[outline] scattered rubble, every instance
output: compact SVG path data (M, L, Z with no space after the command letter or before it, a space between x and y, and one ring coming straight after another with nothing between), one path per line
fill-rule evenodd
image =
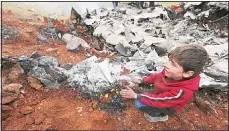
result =
M12 84L7 85L2 88L2 104L7 104L12 102L18 99L20 95L23 90L23 86L20 84L14 83L10 83Z
M19 37L19 33L18 32L15 28L8 26L4 24L2 26L1 32L2 30L2 44L8 43L7 42L7 41L15 39Z
M208 22L200 24L198 21L201 21L203 17L208 19L209 13L213 14L218 11L221 11L221 17L227 16L228 8L224 5L227 5L227 2L219 2L220 4L213 2L185 2L183 4L185 13L182 18L179 18L172 21L168 20L170 19L166 7L156 7L151 13L145 12L145 9L141 14L135 7L128 5L121 5L114 9L116 10L107 10L104 12L98 12L97 15L91 15L91 17L85 19L85 24L89 25L94 27L94 31L93 35L97 37L101 36L105 39L108 46L115 46L116 51L120 53L119 54L130 58L135 53L142 50L145 54L155 50L157 55L161 57L166 56L168 52L178 46L185 44L192 43L196 43L204 46L209 53L213 63L216 62L216 63L210 66L205 68L204 72L208 77L203 77L201 87L206 87L211 86L220 88L222 90L228 90L227 84L228 80L228 64L227 59L228 52L226 47L228 46L228 38L222 37L217 32L217 30L228 32L228 30L226 29L214 27L210 24L213 20L213 17L209 18ZM221 59L220 55L227 56ZM215 50L215 47L219 48L219 50ZM157 20L160 24L158 27ZM124 9L126 13L122 13ZM224 24L226 28L229 26ZM217 16L214 20L219 18ZM160 60L162 58L156 57ZM192 21L196 19L197 21Z
M25 115L32 113L34 110L33 108L29 106L24 106L26 107L21 108L20 113L24 114Z
M42 86L42 85L39 80L36 79L32 77L27 77L27 80L31 87L37 90L41 90Z
M89 49L90 47L83 39L79 38L74 35L66 33L62 34L64 35L60 34L57 35L60 35L62 40L67 44L66 47L68 50L73 51L79 51L80 49L80 47L82 47L86 49Z

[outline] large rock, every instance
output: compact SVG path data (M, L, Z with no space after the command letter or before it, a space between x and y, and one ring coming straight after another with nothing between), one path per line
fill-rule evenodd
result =
M25 72L26 73L27 73L33 68L38 65L38 62L36 61L34 61L34 59L27 56L21 56L18 60L18 61L20 65L23 69Z
M201 4L201 2L184 2L185 6L184 4L184 9L186 10L192 6L196 6Z
M35 53L34 51L30 57L31 58L36 59L42 56L44 56L44 55L36 51Z
M106 40L106 43L113 45L116 45L120 43L123 44L128 44L128 42L124 36L123 36L112 34L113 35L109 35Z
M39 112L34 112L32 115L33 119L34 118L36 126L37 125L38 125L42 123L45 119L46 118L44 114Z
M131 39L132 43L137 44L142 42L143 44L144 40L144 37L140 35L136 34L133 36L134 35L130 36L133 37Z
M31 76L36 78L40 80L42 84L43 83L45 86L45 87L50 88L58 88L60 85L57 80L54 79L51 75L46 73L45 69L40 67L35 67L29 72L29 76L30 74ZM49 68L51 67L46 67Z
M2 26L2 31L1 29L2 33L2 43L4 44L8 42L10 40L11 40L15 39L19 37L19 34L17 30L12 27L8 26L4 24Z
M204 73L209 76L215 79L216 81L221 82L228 82L228 61L229 60L225 59L224 60L216 62L216 63L209 67L207 67L204 69Z
M43 56L39 58L38 65L40 66L44 66L48 67L53 66L58 66L58 62L56 58L48 56Z
M208 45L204 46L204 47L207 51L211 58L212 57L220 57L220 56L228 54L228 41L227 44L225 40L224 44L216 45Z
M204 101L203 99L199 97L195 97L194 100L195 103L198 109L199 109L203 112L205 113L206 112L214 113L215 112L214 108L208 101Z
M46 75L46 73L44 69L45 68L42 68L37 66L33 68L29 73L29 75L33 76L31 77L39 78Z
M19 98L19 94L12 94L11 96L7 96L2 98L2 104L8 104L12 102L13 102Z
M13 109L11 106L7 105L1 105L2 109L2 111L12 111Z
M227 9L228 11L228 2L209 2L208 5L214 7L218 7L222 9Z
M27 123L29 125L34 124L35 121L34 118L29 115L28 114L25 118L26 125Z
M114 85L117 75L117 73L120 73L121 66L117 67L116 67L115 71L111 66L108 60L106 60L102 62L98 62L98 58L94 56L87 59L81 63L74 66L69 70L70 77L68 78L69 86L72 87L79 87L82 93L93 95L93 93L101 93L106 91L114 87Z
M22 76L24 74L24 70L21 68L19 64L15 64L12 68L9 74L8 79L12 82L17 82Z
M60 64L60 68L62 68L66 70L70 70L73 66L73 64L69 63L64 64L66 63L62 64Z
M167 12L166 10L165 12L165 9L160 7L156 7L151 13L142 13L138 15L134 16L134 19L137 21L142 21L147 19L160 17L161 15L165 18L162 19L169 19Z
M145 40L143 44L147 46L151 46L153 44L160 45L160 44L165 42L167 40L163 38L154 37L150 36L144 36L144 40Z
M22 114L26 115L31 113L34 112L34 108L29 106L25 106L21 108L20 111Z
M41 81L41 83L45 85L45 87L51 88L55 88L60 86L60 83L66 80L68 76L67 71L63 68L58 67L58 62L56 58L47 56L44 56L40 57L38 62L38 66L36 66L30 70L28 74L33 77ZM29 79L30 81L31 86L35 88L36 89L40 89L41 85L37 82L34 82L38 84L34 84L31 79Z
M38 79L31 77L27 77L27 80L31 87L37 90L41 90L42 86L42 85Z
M203 73L201 73L200 76L201 77L200 82L200 88L213 88L217 90L224 91L228 91L228 83L226 82L217 82L212 78L208 76Z
M11 83L11 84L4 86L2 89L3 92L10 92L18 94L20 94L20 93L23 88L24 87L20 84L15 83Z
M65 80L67 79L68 75L66 70L62 68L58 67L46 67L44 68L46 72L46 73L50 75L53 79L60 83Z
M88 42L86 42L82 39L71 34L66 33L62 36L62 40L67 44L66 48L71 51L79 51L79 49L80 47L78 46L82 46L84 48L90 48L90 46L86 43Z

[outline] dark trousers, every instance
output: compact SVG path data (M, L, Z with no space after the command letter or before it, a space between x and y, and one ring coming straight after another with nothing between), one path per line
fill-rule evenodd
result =
M159 108L148 106L142 103L138 100L136 100L136 108L143 112L148 114L153 117L160 115L173 115L177 112L173 110L174 109L166 108Z

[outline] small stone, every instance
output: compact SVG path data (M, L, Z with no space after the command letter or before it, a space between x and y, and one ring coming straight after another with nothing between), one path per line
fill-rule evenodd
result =
M91 106L89 109L89 112L92 112L93 110L93 108Z
M121 121L121 118L119 117L116 119L119 121Z
M75 97L74 95L74 100L77 100L78 98L77 94Z
M40 106L36 109L40 110L42 108Z
M138 124L140 125L142 123L139 122Z
M200 115L198 114L193 114L197 117Z
M7 105L2 105L2 111L10 111L14 109L10 106L8 105Z
M39 115L34 118L35 120L35 124L38 125L42 123L45 119L45 116L44 115L40 113Z
M16 95L4 97L2 99L2 104L7 104L12 102L18 99L19 96L15 94Z
M10 113L2 113L2 117L1 115L2 120L6 120L9 116L10 118Z
M33 108L29 106L27 106L23 107L20 111L21 113L25 115L33 112L35 110Z
M49 48L45 50L47 51L45 52L53 52L57 51L57 48Z
M19 64L15 64L12 68L9 74L8 79L13 82L14 82L18 81L20 77L24 72L24 71L20 66Z
M42 56L43 56L43 55L36 51L37 52L34 52L32 53L31 58L36 59Z
M94 110L97 106L99 104L95 101L93 101L91 105Z
M153 11L153 8L147 8L147 12L150 13Z
M19 99L24 99L24 95L22 94L20 94L19 97Z
M11 121L13 118L14 117L9 117L5 120L7 121Z
M14 83L12 83L8 85L3 87L3 91L11 92L18 93L19 94L23 86L20 84Z
M141 14L142 12L142 10L138 10L137 13L137 14Z
M23 94L25 94L26 93L24 89L23 88L20 92Z
M41 130L49 130L52 125L50 124L44 124L46 125L41 125Z
M2 125L1 129L3 129L7 130L6 127L8 126L8 122L6 121L1 121L1 125Z
M82 107L77 107L76 109L78 113L81 113L83 109Z
M27 81L28 81L31 87L37 90L41 90L42 86L41 82L38 80L32 77L27 77Z
M24 116L18 109L15 114L16 118L22 118Z
M107 123L107 122L106 118L104 121L103 119L103 123Z
M35 121L34 118L29 115L27 115L26 118L25 122L26 120L26 124L30 125L33 124L34 124Z
M204 101L202 98L196 97L195 96L195 101L194 101L198 109L199 109L203 112L213 112L214 110L214 109L208 101Z

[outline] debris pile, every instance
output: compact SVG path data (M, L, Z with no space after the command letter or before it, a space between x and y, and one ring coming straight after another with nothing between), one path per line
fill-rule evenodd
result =
M2 27L1 32L2 30L2 42L4 45L7 41L15 39L19 37L19 34L18 33L14 28L3 24Z
M227 34L228 30L224 28L218 28L212 27L211 22L221 17L226 20L228 20L226 16L228 12L227 2L191 2L189 3L183 3L183 8L186 13L180 18L174 20L170 20L168 9L164 7L156 7L151 12L147 12L147 10L141 10L141 12L136 8L132 6L123 4L114 9L108 9L101 12L97 12L97 15L90 15L90 18L85 19L85 25L93 26L94 30L93 36L98 37L103 37L106 41L106 46L108 46L110 50L114 51L125 58L132 59L132 56L137 52L141 52L148 54L155 50L158 59L166 57L167 53L174 48L183 44L188 44L190 43L203 45L210 55L211 63L204 71L203 78L201 81L201 87L212 87L217 88L223 91L227 90L228 74L228 61L227 63L228 55L228 41ZM221 12L221 16L213 18L214 17L209 18L204 14L208 12L210 13L209 17L216 12ZM202 17L208 18L208 23L199 23ZM228 27L227 22L224 25L222 26ZM158 61L153 60L154 63L158 64ZM194 18L191 16L200 16ZM221 21L215 21L216 23ZM144 59L142 56L140 59ZM190 12L194 10L194 12Z
M228 2L185 2L183 5L184 9L186 12L184 16L184 17L188 17L191 19L196 21L199 25L204 25L209 27L206 28L214 29L216 33L222 37L227 37L228 27Z
M2 97L2 120L5 120L13 114L9 113L14 109L8 104L12 103L20 98L24 91L23 90L23 86L20 84L16 83L12 83L3 87L2 88L2 93L1 91Z

